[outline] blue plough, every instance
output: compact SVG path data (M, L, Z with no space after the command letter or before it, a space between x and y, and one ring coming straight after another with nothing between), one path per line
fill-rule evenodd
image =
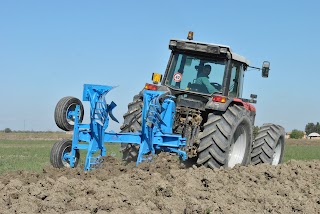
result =
M159 151L172 152L177 153L182 160L187 160L187 154L183 149L186 145L186 139L179 135L173 134L172 129L176 107L172 96L167 95L161 91L144 90L143 95L142 122L142 128L141 132L133 133L122 133L106 132L109 124L109 117L114 121L118 122L116 118L113 116L112 111L117 105L112 101L109 105L105 98L107 94L113 87L108 86L85 84L83 92L83 101L90 101L90 124L83 124L79 122L80 114L80 107L78 104L74 111L68 112L68 116L74 117L74 126L71 151L62 153L62 161L67 161L71 167L75 167L76 156L77 150L87 150L85 162L84 170L88 170L96 168L101 162L101 157L106 156L107 150L105 143L127 143L140 145L136 164L150 158L150 154L154 154Z

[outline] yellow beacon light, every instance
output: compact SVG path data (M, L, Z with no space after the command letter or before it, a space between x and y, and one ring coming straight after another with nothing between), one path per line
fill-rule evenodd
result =
M157 73L153 73L152 76L152 80L154 84L158 84L157 83L161 82L162 78L162 75Z
M190 31L189 30L187 39L189 40L193 40L193 33L194 32Z

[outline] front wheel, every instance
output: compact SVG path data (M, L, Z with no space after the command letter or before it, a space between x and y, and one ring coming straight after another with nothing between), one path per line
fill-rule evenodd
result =
M58 168L63 168L65 167L70 168L70 162L68 158L66 157L71 155L72 145L72 141L70 140L61 140L63 141L56 142L53 146L51 150L50 159L50 161L53 167ZM79 150L76 150L74 163L74 167L76 167L77 166L79 162L80 156Z
M249 164L252 141L252 123L250 119L250 112L241 106L234 105L229 107L225 113L221 115L217 115L210 113L207 121L204 125L203 131L199 134L200 144L198 150L198 157L197 164L212 168L221 168L219 167L231 168L235 166L236 164L245 165Z
M251 156L251 163L255 165L263 163L267 163L273 165L277 165L283 162L285 138L285 131L283 127L275 124L268 123L263 125L260 129L254 141Z

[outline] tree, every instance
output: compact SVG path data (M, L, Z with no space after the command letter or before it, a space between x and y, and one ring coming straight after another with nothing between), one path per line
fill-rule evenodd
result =
M308 123L305 128L305 131L307 135L308 135L313 132L316 132L316 127L314 123Z
M313 131L319 134L320 132L320 125L318 121L315 127L315 131Z
M300 131L296 129L292 130L292 131L290 135L290 138L296 139L300 139L304 137L304 132L302 131Z
M6 133L11 133L13 131L9 128L5 128L4 131Z
M259 130L259 127L258 126L254 126L253 131L253 139L255 139L258 134Z
M316 124L312 123L308 123L305 128L305 131L308 136L309 134L315 132L320 134L320 124L318 121Z

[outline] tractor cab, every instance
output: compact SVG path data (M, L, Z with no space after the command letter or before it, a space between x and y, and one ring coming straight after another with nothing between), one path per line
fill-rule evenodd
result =
M214 94L219 94L230 97L241 97L243 81L244 71L247 67L249 63L244 57L231 52L230 47L226 46L198 42L187 40L171 40L169 46L172 51L167 70L162 83L177 93L187 93L198 94L209 98Z

